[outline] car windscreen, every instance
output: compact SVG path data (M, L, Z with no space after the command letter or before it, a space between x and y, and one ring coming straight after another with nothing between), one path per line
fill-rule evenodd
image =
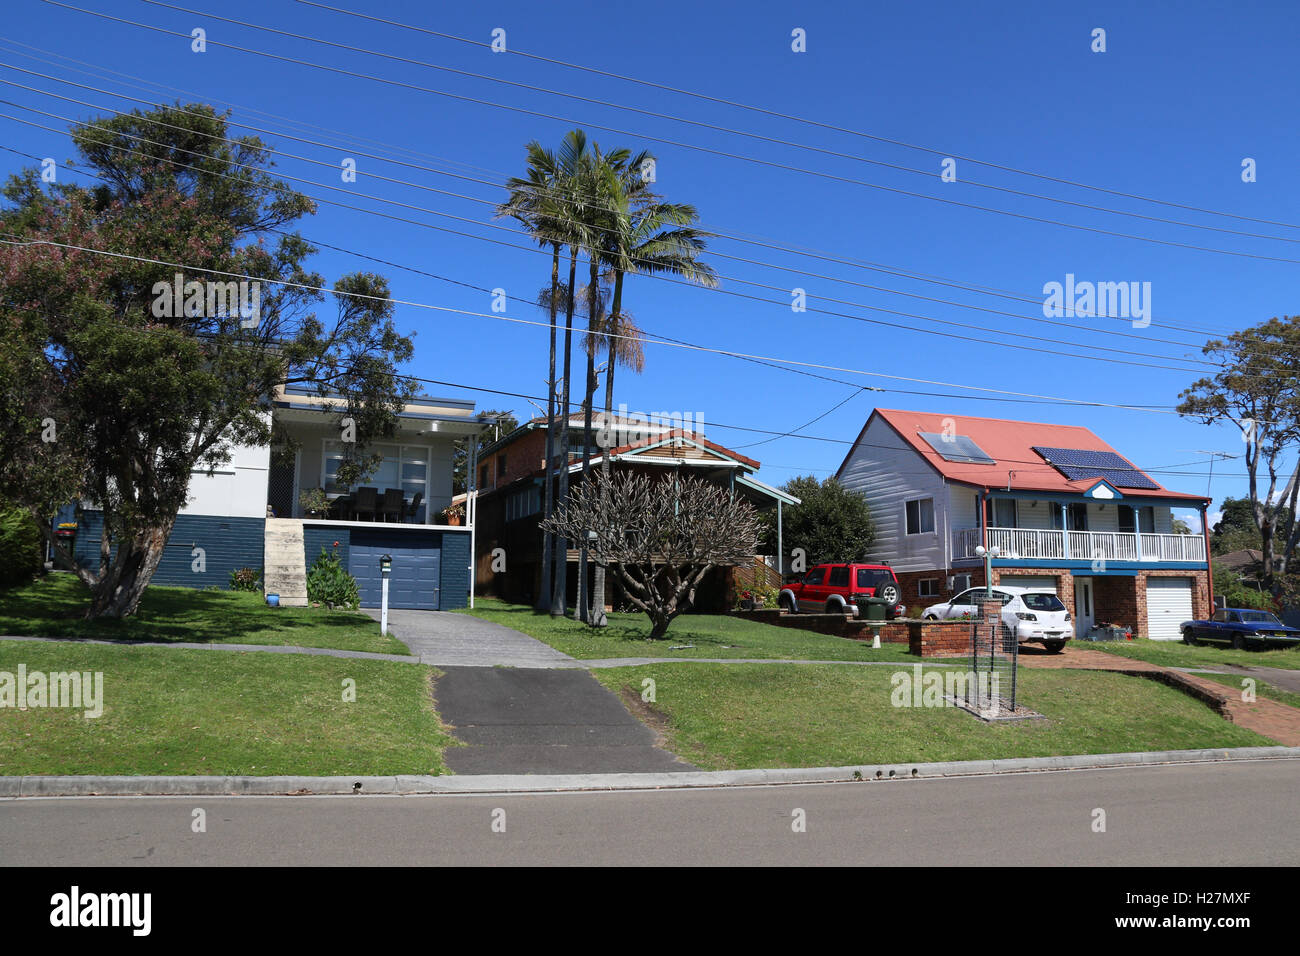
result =
M1271 613L1262 611L1242 611L1239 616L1243 622L1252 623L1263 623L1279 625L1282 623Z
M856 587L860 589L874 589L885 583L893 583L894 579L892 574L888 570L878 569L858 568L856 576Z
M1064 605L1055 594L1047 593L1026 593L1021 595L1022 603L1031 610L1050 612L1057 612L1065 609Z

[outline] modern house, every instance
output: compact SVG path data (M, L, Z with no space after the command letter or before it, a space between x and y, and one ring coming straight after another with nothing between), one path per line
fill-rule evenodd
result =
M1101 622L1131 625L1136 633L1156 639L1178 639L1181 621L1209 616L1212 598L1205 516L1209 498L1165 489L1086 428L897 410L875 409L836 474L843 485L866 495L878 532L868 556L892 565L904 590L903 602L914 609L937 603L968 588L985 584L983 549L991 553L992 583L1053 589L1072 612L1080 636ZM1200 510L1201 533L1175 533L1175 508Z
M416 397L400 414L397 435L366 449L383 457L376 471L355 489L338 484L335 478L348 433L340 400L293 387L277 392L268 411L276 435L288 436L297 447L290 453L285 446L234 446L230 463L212 472L198 471L191 476L189 501L179 514L152 583L203 588L228 588L231 572L240 568L263 569L264 589L290 605L306 604L305 572L323 549L336 552L358 583L363 608L380 605L380 556L391 556L389 606L396 608L449 609L466 606L470 591L474 494L462 524L447 524L442 512L452 501L453 452L457 441L476 436L494 423L476 416L473 402L427 396ZM76 557L81 564L98 565L102 517L91 502L77 508ZM329 505L324 511L306 512L300 502L300 492L321 488Z
M516 603L534 603L540 586L543 534L539 526L542 515L546 468L546 418L540 417L524 423L481 451L476 479L480 488L476 540L477 593L491 594ZM682 420L612 416L607 426L601 413L595 415L591 435L587 437L581 412L570 416L570 489L581 480L583 439L588 438L591 471L599 471L603 456L608 454L611 468L636 470L656 474L676 473L715 482L764 511L775 509L779 529L783 507L800 504L798 499L755 478L761 463L707 439L696 427L681 427ZM732 603L738 580L736 568L716 568L702 582L693 605L696 610L719 609ZM578 550L571 546L568 552L569 607L576 602ZM616 578L607 576L607 604L616 607L622 602ZM756 555L756 573L762 574L770 565ZM780 579L775 567L766 574L774 584Z

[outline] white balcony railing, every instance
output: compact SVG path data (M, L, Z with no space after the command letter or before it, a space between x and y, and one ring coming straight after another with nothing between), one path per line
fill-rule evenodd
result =
M988 545L999 549L999 558L1059 560L1066 559L1076 560L1205 562L1206 558L1204 537L1197 535L1072 531L1002 528L987 528ZM958 530L954 536L954 559L976 558L976 549L980 544L980 528Z

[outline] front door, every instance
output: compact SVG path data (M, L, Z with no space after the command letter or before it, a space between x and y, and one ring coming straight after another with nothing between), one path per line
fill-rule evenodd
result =
M1090 578L1074 578L1075 613L1075 636L1081 638L1086 637L1094 625L1093 585Z

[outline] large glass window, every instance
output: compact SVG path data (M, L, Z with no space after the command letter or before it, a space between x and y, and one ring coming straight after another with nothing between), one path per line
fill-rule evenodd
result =
M1017 513L1015 499L986 499L986 520L989 527L1004 528L1017 528Z
M369 450L382 456L382 460L377 469L360 484L376 488L381 492L386 489L400 488L406 500L413 499L416 493L422 493L428 499L428 449L422 446L374 445ZM328 492L345 492L352 489L338 484L336 477L339 465L345 460L343 443L335 441L326 441L324 449L323 461L324 469L324 486Z

